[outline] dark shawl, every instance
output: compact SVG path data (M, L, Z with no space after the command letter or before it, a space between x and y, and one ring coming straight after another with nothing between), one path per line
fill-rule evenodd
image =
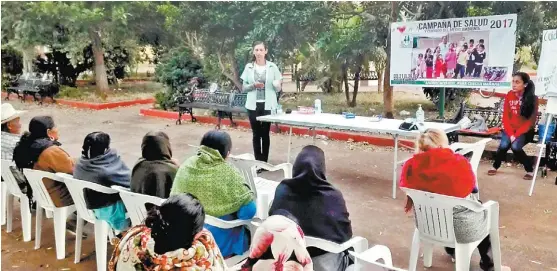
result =
M168 136L162 132L150 132L143 138L142 147L142 157L137 163L132 170L131 191L137 193L160 197L168 199L174 178L179 167L171 160L172 156L171 146Z
M109 148L108 152L102 155L89 159L82 157L75 166L73 173L74 178L95 183L108 187L115 185L126 187L130 187L130 171L115 150ZM88 209L96 209L109 206L120 200L119 194L106 194L86 189L84 192L84 196L86 203Z
M352 232L351 223L347 209L346 204L341 192L335 188L326 180L325 171L325 159L323 151L315 146L307 146L302 149L295 162L293 168L293 178L284 180L279 184L276 190L274 199L268 215L272 215L276 211L282 209L289 211L292 215L298 219L299 225L307 236L317 237L338 243L342 243L348 240L352 237ZM308 250L312 258L326 253L318 248L309 248Z

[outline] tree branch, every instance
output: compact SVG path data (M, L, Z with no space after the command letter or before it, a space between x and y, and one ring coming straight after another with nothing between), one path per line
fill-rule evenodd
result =
M219 64L219 65L221 69L221 73L226 77L233 82L235 82L235 79L233 75L227 72L228 69L227 69L225 64L223 60L223 56L222 56L221 52L217 52L217 57Z

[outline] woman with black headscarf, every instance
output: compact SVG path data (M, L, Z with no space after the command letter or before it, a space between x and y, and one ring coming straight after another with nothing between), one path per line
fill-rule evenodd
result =
M24 133L14 149L13 157L18 169L26 168L45 171L55 173L60 172L62 173L73 174L74 164L74 160L60 147L58 131L51 116L37 116L32 119L29 124L29 131ZM68 190L64 183L44 178L43 182L55 206L62 207L75 204L74 203Z
M85 137L82 149L82 156L78 161L74 169L74 178L99 184L108 187L116 185L128 188L130 185L130 171L116 151L116 150L110 147L110 136L103 132L94 132L89 134ZM85 188L84 195L87 209L92 209L97 219L105 221L115 230L122 231L129 227L130 221L126 217L126 210L119 194L105 194Z
M271 214L280 209L286 210L298 219L299 225L307 236L317 237L338 243L342 243L349 240L352 236L351 223L344 198L341 192L334 187L326 180L325 158L324 153L319 147L309 145L303 148L301 152L297 157L293 167L293 178L282 181L276 189L274 200L269 212ZM348 252L338 254L328 253L320 249L312 247L308 249L313 261L314 270L318 271L325 270L345 270L349 264Z
M168 135L161 131L157 132L150 132L145 135L142 142L142 156L132 170L131 187L132 192L165 198L169 197L170 192L178 167L177 163L172 158L172 151Z

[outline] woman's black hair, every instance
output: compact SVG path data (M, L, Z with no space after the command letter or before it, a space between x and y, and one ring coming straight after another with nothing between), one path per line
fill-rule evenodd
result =
M525 88L523 93L521 105L520 110L520 115L526 119L530 118L533 113L536 101L535 91L535 87L534 83L530 78L528 74L524 72L516 72L512 77L520 77L525 84Z
M156 207L150 209L145 220L145 225L151 229L151 235L155 242L154 251L158 254L162 254L182 248L189 248L192 244L196 235L203 229L205 218L204 208L198 199L194 196L188 193L170 196L160 207Z
M29 132L24 133L22 137L22 141L26 135L31 138L34 139L44 138L48 138L48 130L54 129L55 125L53 118L50 116L38 116L33 118L32 118L29 124Z
M24 132L13 151L13 158L16 164L19 169L28 168L32 168L43 150L47 147L56 143L52 143L49 141L48 130L54 129L55 125L53 118L50 116L38 116L33 118L32 118L29 124L29 131ZM35 141L43 139L43 148L33 149L30 147Z
M254 47L258 45L263 45L266 50L267 48L267 46L265 42L261 41L255 41L252 46L252 48L256 48ZM256 60L256 59L255 55L252 55L252 62L255 62Z
M1 131L3 132L7 132L9 133L8 123L7 122L2 124L1 125Z
M232 147L232 142L231 138L229 134L223 131L217 130L213 130L206 133L203 137L201 141L201 145L217 150L221 154L222 158L226 158L228 155Z
M94 132L89 134L85 137L84 142L82 148L82 156L87 159L91 159L99 156L105 154L108 149L110 145L110 136L103 132Z

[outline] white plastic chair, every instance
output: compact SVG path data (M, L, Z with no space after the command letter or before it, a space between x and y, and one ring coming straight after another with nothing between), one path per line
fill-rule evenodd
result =
M390 250L388 247L381 245L376 245L363 252L358 253L351 251L348 252L355 258L354 268L353 271L360 271L364 270L369 271L407 271L402 269L394 267L392 263L392 255ZM381 260L383 261L383 263L377 262Z
M242 226L246 226L253 238L253 234L255 233L256 223L252 223L252 220L242 220L238 219L229 221L223 220L212 216L206 215L205 218L205 224L206 224L222 229L230 229ZM249 256L249 249L242 255L237 255L225 260L227 266L234 266L243 261Z
M7 201L7 194L8 196L7 186L5 182L3 180L0 184L0 210L0 223L2 226L6 224L6 219L7 207L6 209Z
M77 219L76 238L74 263L79 263L81 259L82 238L84 221L94 224L95 240L95 247L97 266L97 271L103 271L107 269L107 245L109 236L112 235L112 230L109 224L105 221L96 219L93 210L87 209L84 197L84 189L88 189L105 194L115 194L119 191L94 183L76 179L70 175L62 173L57 173L56 175L63 179L74 201L77 211Z
M63 182L60 177L57 176L53 173L43 171L28 169L23 169L23 172L27 179L33 191L33 195L37 202L36 217L35 249L40 249L42 224L43 209L47 212L52 212L54 220L54 227L56 250L57 259L65 259L65 251L66 221L69 216L76 210L75 205L73 205L62 207L56 207L53 202L42 180L46 178L56 181Z
M472 156L470 162L473 171L476 177L476 185L479 189L478 176L477 171L483 154L487 144L489 142L493 139L487 138L478 141L474 143L464 143L456 142L450 145L450 148L458 154L465 155L472 152Z
M125 205L133 226L142 224L147 215L148 211L145 206L146 203L150 203L154 205L159 206L165 201L165 199L153 196L146 195L132 192L128 189L123 187L117 186L111 186L111 188L119 192L121 198Z
M1 175L4 182L2 182L2 213L4 221L7 220L6 232L12 232L13 214L13 207L14 197L20 199L21 225L22 225L23 237L24 242L31 241L31 230L32 217L29 205L30 201L27 195L22 192L11 170L11 166L15 168L15 164L10 161L2 159L1 162Z
M416 227L413 238L409 267L410 271L416 271L419 254L420 243L424 243L424 267L431 267L432 263L432 253L433 245L455 248L456 271L469 271L471 255L482 240L489 234L491 242L495 271L501 271L501 256L499 230L499 205L496 201L491 201L481 204L475 201L405 188L401 188L413 201L415 213ZM457 243L454 232L453 217L453 208L457 206L461 206L469 209L475 212L480 212L487 211L488 215L487 225L488 229L487 234L483 236L477 241L465 244Z
M255 160L254 155L246 153L238 156L230 156L229 159L230 163L238 169L243 176L249 186L256 195L257 201L257 217L264 219L268 217L268 213L272 199L274 198L274 194L279 182L273 181L258 177L257 170L261 168L273 172L282 170L284 173L284 179L292 178L292 164L288 163L285 163L274 166L265 162Z
M358 236L353 237L349 240L341 244L336 243L331 241L315 237L305 236L306 242L306 247L315 247L330 253L340 253L349 249L353 248L356 253L364 252L368 247L368 239Z

